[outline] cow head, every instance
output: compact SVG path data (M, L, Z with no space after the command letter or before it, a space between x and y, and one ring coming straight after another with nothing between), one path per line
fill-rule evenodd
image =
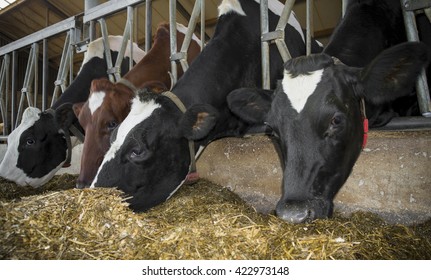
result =
M113 134L113 141L110 148L106 154L91 187L117 187L132 197L128 201L132 209L136 211L143 211L168 199L183 183L189 171L190 162L189 140L196 140L205 136L213 127L217 118L217 111L209 105L193 105L183 114L172 100L164 95L141 91L133 100L130 112Z
M89 98L85 103L77 103L73 105L73 110L81 125L85 132L85 137L81 161L81 170L76 184L77 188L82 188L89 187L96 174L105 154L108 150L110 146L110 139L112 131L125 119L130 110L131 101L135 95L135 92L122 83L113 83L106 79L97 79L92 81ZM155 81L144 84L156 92L167 90L165 85L160 82Z
M24 111L21 124L8 136L8 148L0 167L0 176L12 181L20 185L29 185L35 187L42 185L53 176L66 160L67 147L65 137L63 131L57 123L55 115L50 112L42 112L38 109L33 107L29 107Z
M390 101L411 92L418 74L430 59L426 45L415 43L405 43L384 51L364 68L355 68L334 62L333 58L325 54L312 55L292 59L285 64L284 77L273 94L258 89L241 89L231 92L228 97L228 103L231 110L242 119L250 123L265 123L272 128L280 146L284 171L283 178L283 194L276 207L276 215L289 222L298 223L331 216L333 209L333 199L348 177L360 153L363 142L363 124L360 107L360 100L364 99L366 103L379 104Z

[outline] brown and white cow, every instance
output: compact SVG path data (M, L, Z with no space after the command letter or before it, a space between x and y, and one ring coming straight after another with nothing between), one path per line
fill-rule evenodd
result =
M123 76L122 81L124 82L113 83L105 79L101 79L93 80L88 100L84 103L75 104L74 107L75 114L85 131L85 138L81 161L81 170L76 184L77 188L83 188L90 185L110 145L110 136L112 132L126 117L130 111L131 101L134 97L137 89L147 88L154 92L163 92L170 88L171 84L171 79L169 73L171 68L170 55L170 47L169 24L164 23L159 25L154 38L153 46L142 60ZM187 54L187 58L189 65L200 52L200 42L196 36L194 36ZM184 31L186 30L184 26L177 24L177 45L180 47L185 37ZM179 78L183 74L182 69L178 69L178 74Z

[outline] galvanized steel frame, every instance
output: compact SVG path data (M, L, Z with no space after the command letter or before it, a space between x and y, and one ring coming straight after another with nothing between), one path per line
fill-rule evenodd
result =
M178 51L176 31L177 30L176 23L176 4L177 0L169 0L169 11L170 31L171 69L171 88L177 83L178 75L177 62L181 62L180 63L184 72L188 69L187 55L187 51L190 45L193 34L197 24L197 20L200 14L201 22L201 50L204 46L205 36L205 0L196 0L193 9L189 22L183 43L179 52Z

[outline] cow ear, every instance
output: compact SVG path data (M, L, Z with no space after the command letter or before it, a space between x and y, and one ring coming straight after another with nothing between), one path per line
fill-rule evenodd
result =
M215 108L210 105L206 104L196 104L187 109L187 110L180 121L180 125L179 127L181 135L190 140L198 140L204 138L212 130L216 123L218 118L218 112Z
M270 110L273 98L273 91L254 88L241 88L231 92L227 97L228 106L232 112L244 121L251 124L261 124L265 122L267 115Z
M145 84L144 87L145 88L149 91L153 93L155 93L159 94L169 90L165 84L159 81L152 81Z
M359 79L363 89L357 92L368 101L376 105L392 101L411 92L415 84L417 77L422 69L429 64L431 55L430 50L425 44L409 42L397 45L384 51L378 56L366 67L361 71Z
M82 103L77 103L73 104L73 111L76 117L78 118L82 109L83 105L84 107L85 102L80 102Z
M73 105L72 103L64 103L55 110L55 117L56 121L60 127L64 130L70 127L73 122L76 118L72 109Z

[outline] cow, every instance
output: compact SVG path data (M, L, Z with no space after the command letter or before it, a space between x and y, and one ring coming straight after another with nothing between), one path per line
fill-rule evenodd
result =
M73 112L68 104L78 102L82 102L88 99L91 81L96 78L107 77L107 64L104 55L104 46L101 38L90 43L84 56L83 63L76 78L54 104L50 109L42 112L39 108L29 107L24 111L22 120L19 126L12 131L8 138L8 147L0 166L0 176L23 186L27 185L38 187L50 180L66 161L67 153L71 151L66 142L65 131L70 124L74 123L79 127L76 118L68 118L64 116L73 116ZM122 42L122 36L108 36L113 60L115 61ZM121 74L128 72L130 54L129 48L125 54L125 58L121 65ZM133 57L135 63L144 57L145 53L135 43ZM62 123L65 118L69 123Z
M401 15L400 6L391 1L360 1L352 4L322 53L292 59L284 65L284 76L274 92L251 88L237 89L228 95L228 104L233 113L250 124L265 124L272 129L281 154L281 161L283 170L282 195L276 206L277 217L292 223L301 223L332 216L333 210L333 199L348 177L366 141L368 126L367 114L370 110L365 110L365 105L379 107L410 94L421 69L427 66L430 59L430 49L425 43L402 43L386 48L391 39L396 44L398 34L391 34L388 26L396 22L395 18Z
M173 88L172 92L157 94L147 91L141 92L133 99L130 113L113 134L113 141L100 166L91 187L117 187L131 197L127 200L131 209L135 211L144 211L167 200L184 183L196 157L210 141L227 136L242 136L253 127L232 114L227 106L226 99L228 93L237 88L245 86L261 87L261 39L259 19L260 7L258 1L248 0L223 0L218 8L219 16L214 35L203 50ZM305 45L302 30L293 13L285 31L285 40L292 56L305 55ZM270 50L272 60L271 75L270 80L273 85L282 75L283 60L273 45ZM275 29L283 5L277 1L271 1L269 16L270 29ZM321 47L313 39L312 44L313 52L321 52Z
M168 90L171 86L170 69L171 65L170 58L170 43L169 24L163 23L158 26L152 47L144 58L127 73L124 75L121 81L117 83L113 83L105 79L98 79L92 81L89 99L84 103L74 104L73 107L75 114L85 131L85 138L81 160L81 170L76 184L77 188L82 188L89 187L105 154L110 146L110 137L111 133L125 118L130 110L130 103L134 96L137 89L146 88L154 92L160 92ZM200 52L200 40L193 34L193 39L190 44L187 55L189 65ZM180 47L184 39L186 28L182 25L177 23L177 45ZM178 78L183 74L182 67L178 71Z

